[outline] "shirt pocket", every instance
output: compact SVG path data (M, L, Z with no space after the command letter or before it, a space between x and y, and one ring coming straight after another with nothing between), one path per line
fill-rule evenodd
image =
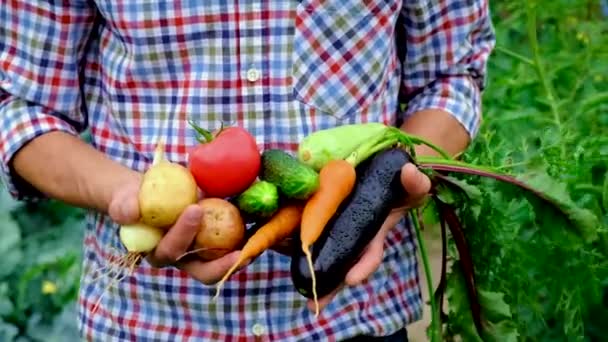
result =
M294 97L302 103L339 118L362 112L379 98L386 89L389 72L388 68L394 52L394 24L400 8L400 0L371 0L367 1L345 0L302 0L298 5L296 10L293 52L293 68L292 72Z

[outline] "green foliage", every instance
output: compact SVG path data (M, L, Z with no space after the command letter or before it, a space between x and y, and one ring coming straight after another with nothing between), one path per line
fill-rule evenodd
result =
M76 308L76 302L81 266L81 253L84 212L54 201L37 204L18 203L11 199L3 188L0 194L0 253L2 257L0 261L0 341L58 341L70 341L78 338Z
M483 99L485 120L479 137L463 157L466 162L490 166L525 178L537 189L551 194L567 215L563 215L511 184L470 176L457 178L477 190L477 197L460 204L458 212L465 230L475 267L476 279L485 313L499 309L505 313L490 331L499 332L498 339L486 335L484 340L510 340L527 341L596 341L608 336L608 237L608 39L608 18L602 18L597 1L556 1L516 2L498 1L491 3L497 34L497 48L489 63L489 83ZM450 335L460 335L467 341L479 340L472 319L460 269L455 264L449 275L448 299L450 307L447 330Z
M585 325L591 324L587 319L592 308L607 315L608 308L602 308L604 281L608 279L608 262L605 242L601 238L589 240L588 231L570 228L578 221L578 215L587 211L573 205L565 210L566 216L548 204L512 185L493 180L468 177L468 186L476 186L480 191L479 196L460 203L459 214L465 229L475 268L478 289L483 292L490 291L503 295L506 303L511 307L513 318L501 323L515 323L516 331L509 330L510 335L516 332L520 335L518 340L551 341L567 340L590 335ZM453 279L455 286L448 294L451 312L449 323L449 332L463 334L472 339L473 322L466 311L470 311L466 293L459 289L465 285ZM498 303L485 304L481 301L484 311L490 311L505 305ZM606 224L601 227L595 225L593 231L605 239ZM559 190L544 188L553 195L559 194ZM456 268L451 276L458 280L459 269Z

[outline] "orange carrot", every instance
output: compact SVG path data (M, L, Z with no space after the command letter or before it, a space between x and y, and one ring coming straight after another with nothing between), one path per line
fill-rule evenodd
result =
M241 250L239 257L235 263L218 283L214 300L218 297L221 288L225 282L235 270L243 264L246 260L254 258L292 234L299 225L301 221L302 210L302 206L296 203L292 203L282 207L261 227L249 238Z
M316 283L311 253L309 248L319 237L323 231L326 225L338 209L341 203L348 197L352 190L356 181L356 172L354 166L345 160L332 160L325 165L320 171L319 176L319 186L315 193L307 200L302 215L300 230L301 247L307 259L312 278L313 297L315 302L315 315L319 315L319 306L315 289Z

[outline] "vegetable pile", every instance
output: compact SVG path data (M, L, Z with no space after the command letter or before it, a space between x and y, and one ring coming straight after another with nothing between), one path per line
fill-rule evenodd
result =
M531 219L558 221L576 237L584 241L599 241L605 248L607 241L601 233L599 219L589 212L574 206L551 180L534 178L530 175L511 175L486 167L455 160L438 147L419 137L410 135L397 128L378 123L352 124L314 132L301 140L296 154L278 149L257 150L253 137L244 129L235 127L223 128L213 135L190 122L205 139L193 149L187 167L163 160L162 143L158 144L153 164L145 173L140 195L142 218L140 224L120 227L120 238L128 252L121 264L131 268L153 249L186 206L197 203L205 209L200 231L189 253L195 253L205 260L212 260L238 249L242 250L239 259L217 284L216 298L225 283L246 260L254 259L287 239L291 239L291 272L294 288L305 297L313 299L316 305L315 314L319 314L318 299L339 287L349 269L356 261L391 212L403 211L414 224L430 290L432 283L424 242L420 236L421 218L418 208L405 213L400 204L407 195L401 183L401 168L410 161L430 177L432 184L428 208L434 210L441 228L444 248L442 275L435 293L430 293L432 320L429 335L432 341L441 340L444 335L442 325L447 316L440 310L445 294L461 293L455 306L475 329L471 334L482 340L501 340L517 337L517 330L508 322L509 308L500 294L478 287L476 267L470 252L468 230L487 219L478 207L484 203L483 186L489 182L499 182L505 189L491 188L515 199L528 200L519 215L543 213ZM458 253L447 278L447 229ZM415 147L422 144L431 147L440 157L416 156ZM491 301L501 305L500 313L487 303ZM200 189L204 199L197 199ZM248 230L249 223L257 228Z

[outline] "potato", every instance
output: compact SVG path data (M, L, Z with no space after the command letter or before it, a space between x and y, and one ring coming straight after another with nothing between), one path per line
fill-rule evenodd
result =
M203 216L200 230L196 237L194 249L199 251L197 253L203 260L213 260L225 255L239 248L244 240L246 228L243 220L237 207L226 200L218 198L207 198L199 201L199 205L203 208Z
M149 168L144 175L139 194L139 203L140 207L141 221L146 224L151 226L164 228L173 225L186 207L197 202L198 198L198 188L194 178L187 168L179 164L163 160Z

